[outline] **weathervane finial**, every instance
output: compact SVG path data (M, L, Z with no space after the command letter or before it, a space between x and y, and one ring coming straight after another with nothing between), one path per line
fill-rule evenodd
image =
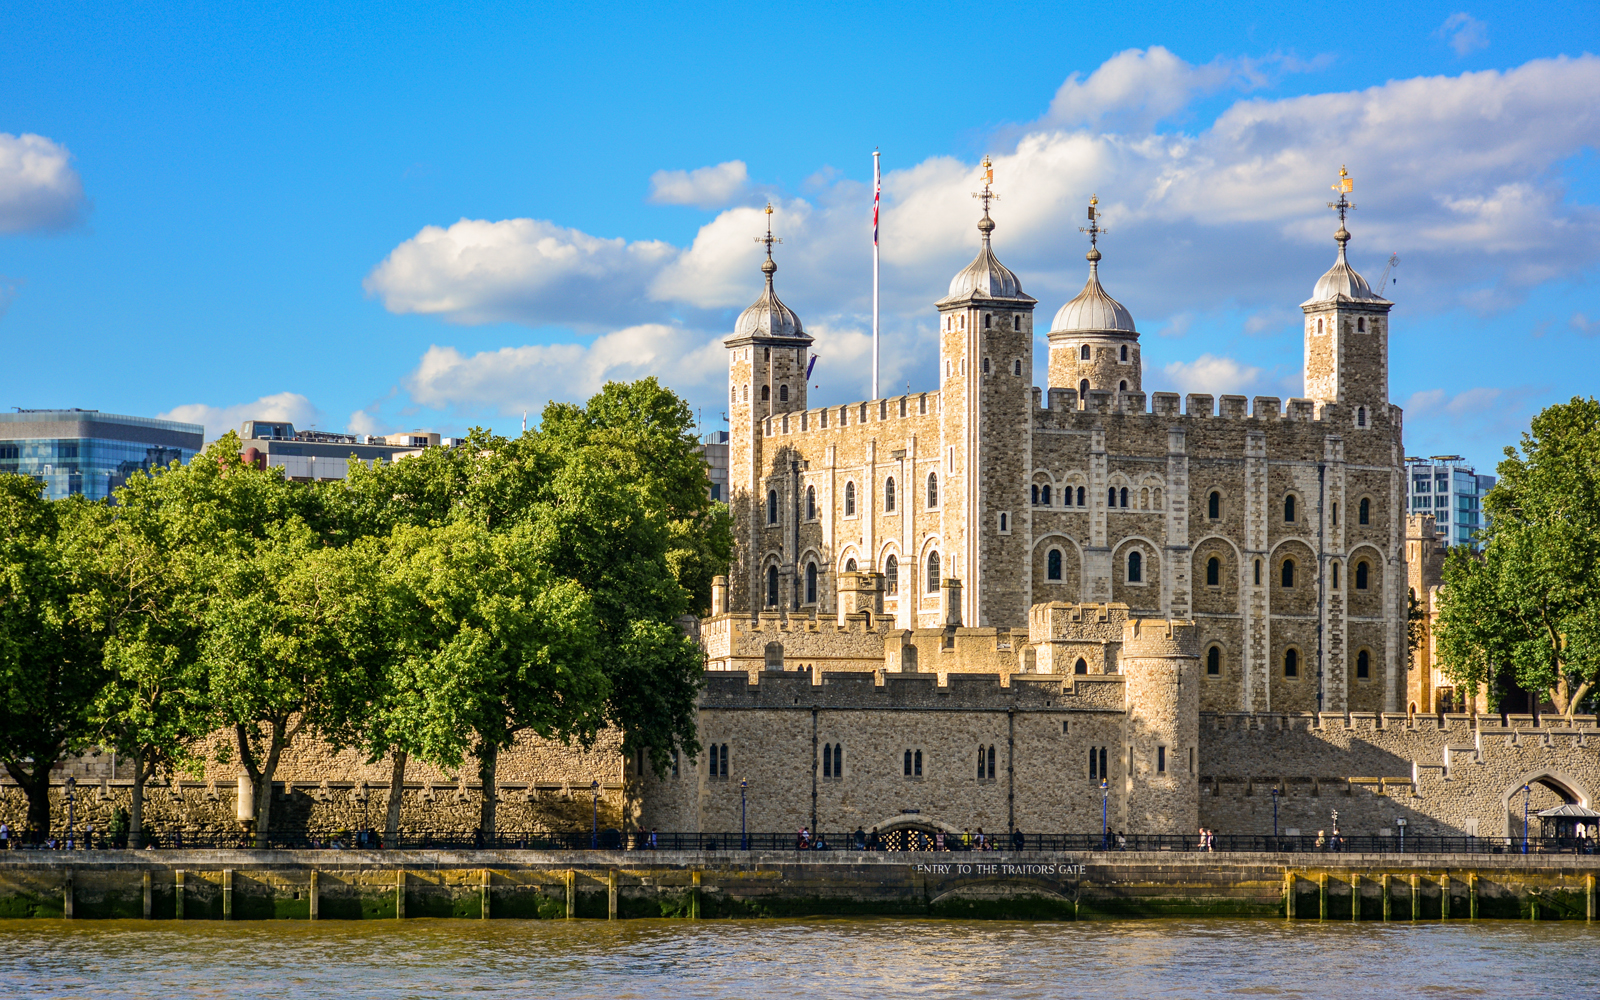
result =
M986 154L980 164L983 170L983 190L979 192L973 192L973 197L981 199L983 204L984 214L978 225L984 244L988 245L990 237L995 225L989 215L989 205L992 200L999 200L1000 196L992 191L993 167L991 157Z
M1079 231L1090 235L1091 248L1085 258L1090 261L1092 270L1094 270L1101 255L1097 248L1097 241L1099 236L1109 234L1109 230L1100 225L1100 214L1098 210L1098 199L1097 194L1092 194L1087 211L1088 226L1080 227Z
M1327 203L1329 208L1339 212L1340 226L1334 237L1339 244L1341 260L1345 256L1346 245L1351 237L1345 226L1347 212L1355 209L1356 205L1348 200L1347 195L1353 191L1353 181L1344 165L1341 165L1338 182L1330 188L1339 194L1339 201Z
M774 244L781 244L783 240L772 235L771 218L774 210L769 200L764 210L766 217L766 235L755 237L755 242L765 245L766 259L762 266L762 270L766 274L769 285L773 274L776 270L776 265L772 258L772 248Z

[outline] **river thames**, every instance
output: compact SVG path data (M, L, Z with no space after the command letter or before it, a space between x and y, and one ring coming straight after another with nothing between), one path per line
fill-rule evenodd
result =
M469 996L592 998L876 998L918 996L963 998L1414 997L1600 996L1600 967L1586 960L1600 933L1581 923L1323 924L1274 920L1155 920L1075 923L963 922L897 919L826 919L753 921L477 921L191 923L0 921L0 995L72 998L154 997L417 998Z

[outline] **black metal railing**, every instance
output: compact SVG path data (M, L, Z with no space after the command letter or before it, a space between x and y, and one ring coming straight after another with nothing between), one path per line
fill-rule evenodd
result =
M270 849L315 850L614 850L812 852L838 851L919 852L1009 851L1034 853L1205 852L1400 854L1595 854L1596 839L1568 837L1486 837L1435 835L1381 836L1363 835L1258 835L1214 834L1204 840L1197 835L1099 834L996 834L983 837L918 830L897 830L884 833L824 832L801 837L794 833L695 833L603 830L593 831L502 831L492 835L453 831L405 831L394 841L375 831L336 831L271 835L264 846ZM143 844L151 849L251 849L257 846L248 835L214 832L157 829L145 833ZM57 830L52 839L30 844L15 836L5 845L14 850L104 849L128 848L127 839L96 834L86 840L80 830L75 838Z

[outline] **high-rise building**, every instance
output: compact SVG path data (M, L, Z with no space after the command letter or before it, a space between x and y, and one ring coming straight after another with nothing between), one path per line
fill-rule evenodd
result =
M710 481L710 499L723 502L728 502L729 431L715 431L704 434L699 449L708 465L708 477Z
M1447 544L1469 544L1479 546L1474 536L1488 524L1482 513L1482 498L1496 482L1495 476L1477 474L1473 466L1457 455L1441 455L1428 458L1407 457L1406 461L1407 473L1407 513L1432 515L1442 540Z
M79 494L95 500L105 499L134 472L191 460L203 446L204 430L200 425L152 418L110 414L88 409L19 409L13 413L0 413L0 471L30 476L42 483L50 500Z

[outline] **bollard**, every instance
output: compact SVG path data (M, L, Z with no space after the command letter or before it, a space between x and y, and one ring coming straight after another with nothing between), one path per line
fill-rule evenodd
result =
M1472 871L1467 878L1468 886L1469 920L1475 921L1478 917L1478 874Z
M153 918L153 900L152 873L146 869L142 876L143 917L146 921Z
M63 919L72 919L74 915L74 883L73 869L69 867L65 869L63 893Z
M319 919L319 874L316 869L312 869L309 874L309 919L315 921Z
M575 915L575 870L568 869L565 875L566 903L566 919L573 919Z
M608 920L617 920L618 898L618 873L616 869L610 869L608 875Z
M226 922L232 919L233 883L233 869L224 869L222 894L223 904L223 918Z
M1382 891L1382 920L1387 923L1391 918L1391 886L1392 876L1389 874L1385 874L1381 877Z
M489 869L483 869L481 873L480 904L480 919L489 919L491 905L491 877Z
M1328 915L1328 899L1327 890L1328 874L1325 872L1319 876L1319 920L1326 920Z
M1351 896L1351 922L1359 922L1361 918L1361 874L1353 873L1350 880Z
M1414 923L1419 917L1419 893L1420 881L1418 875L1414 874L1410 876L1411 895L1411 919Z
M180 869L175 871L175 920L184 920L185 876L185 871Z

